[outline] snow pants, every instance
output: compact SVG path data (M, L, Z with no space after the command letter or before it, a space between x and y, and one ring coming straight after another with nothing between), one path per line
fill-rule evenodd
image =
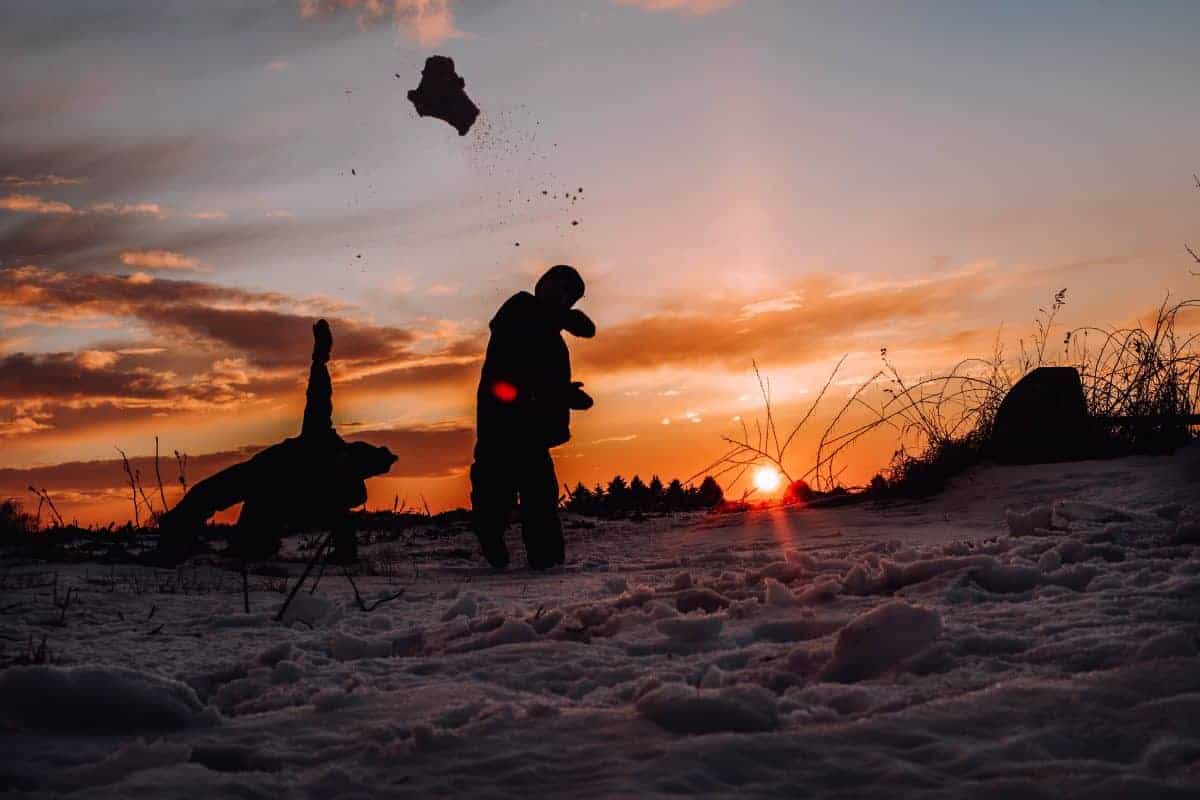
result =
M538 571L565 562L563 533L558 515L559 488L553 461L548 448L489 446L481 443L476 446L474 463L471 468L473 526L485 557L496 569L508 566L509 555L504 536L510 514L518 498L523 540L529 565Z

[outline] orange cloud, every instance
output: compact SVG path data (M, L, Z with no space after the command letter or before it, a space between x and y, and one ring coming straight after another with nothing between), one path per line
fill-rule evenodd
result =
M0 186L5 186L17 188L26 188L54 186L78 185L84 183L84 179L63 177L52 173L46 173L28 176L10 175L0 176Z
M163 207L156 203L119 204L110 202L91 204L87 209L95 213L121 216L134 215L152 216L161 218L166 216L167 212Z
M77 211L69 204L62 202L45 200L36 196L20 194L13 194L0 198L0 210L26 214L73 214Z
M119 259L124 265L139 269L160 270L192 270L201 271L205 268L197 261L180 253L164 250L129 250L121 253Z
M814 276L769 299L737 307L713 303L691 312L663 312L602 329L600 336L578 347L580 366L605 371L649 370L667 366L744 368L753 357L761 363L795 365L819 362L852 349L873 351L923 331L926 325L958 316L964 299L991 287L994 279L986 269L970 268L928 280L860 285L842 277Z
M451 39L462 38L466 35L456 25L451 0L300 0L300 14L303 19L309 19L334 15L344 11L355 12L360 26L365 29L385 21L390 21L406 36L417 43L427 47L439 45Z
M740 3L742 0L612 0L619 5L636 7L651 12L664 12L671 11L702 15L711 13L729 8Z
M15 213L45 215L78 215L88 213L118 216L143 215L161 218L167 216L167 211L157 203L120 204L109 202L91 204L85 209L78 209L65 202L49 200L33 195L21 194L12 194L0 198L0 209Z

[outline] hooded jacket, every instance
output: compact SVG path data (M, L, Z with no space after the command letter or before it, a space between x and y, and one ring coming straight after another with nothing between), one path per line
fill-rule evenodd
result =
M544 303L528 292L519 292L506 301L489 324L491 333L477 393L477 438L481 445L552 447L570 441L570 408L583 406L579 399L587 397L572 383L570 355L562 334L563 330L587 339L595 334L594 324L582 311L572 309L559 310Z

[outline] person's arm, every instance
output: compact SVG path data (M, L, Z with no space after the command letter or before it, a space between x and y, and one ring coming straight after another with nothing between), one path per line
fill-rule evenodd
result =
M565 313L561 328L574 336L581 338L593 338L596 333L596 327L593 321L582 311L578 309L570 309Z
M332 336L328 323L322 319L313 326L314 340L314 348L307 389L301 437L324 434L333 429L332 412L332 385L327 366L332 346Z

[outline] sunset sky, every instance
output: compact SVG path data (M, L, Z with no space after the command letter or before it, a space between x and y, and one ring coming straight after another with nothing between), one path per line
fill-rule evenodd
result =
M489 319L501 302L556 262L575 264L589 282L582 306L600 328L594 341L571 341L576 376L597 399L593 411L573 416L574 441L556 451L561 481L594 483L615 473L686 477L705 465L758 404L751 359L769 375L784 420L793 418L842 354L850 354L837 392L877 369L882 346L912 374L934 371L1029 334L1036 311L1056 289L1070 288L1063 325L1126 323L1171 294L1196 296L1185 241L1200 243L1200 106L1194 100L1200 73L1200 3L801 2L797 0L266 0L44 1L0 9L0 494L35 502L25 486L45 486L66 515L90 524L131 514L116 448L147 457L159 436L172 498L175 449L189 453L189 481L299 430L312 321L325 315L334 327L335 421L343 435L389 445L400 458L389 477L371 481L371 506L424 496L435 509L465 504L476 382ZM405 97L431 53L452 56L483 116L467 136L414 112ZM847 477L862 481L887 453L883 443L856 456Z

